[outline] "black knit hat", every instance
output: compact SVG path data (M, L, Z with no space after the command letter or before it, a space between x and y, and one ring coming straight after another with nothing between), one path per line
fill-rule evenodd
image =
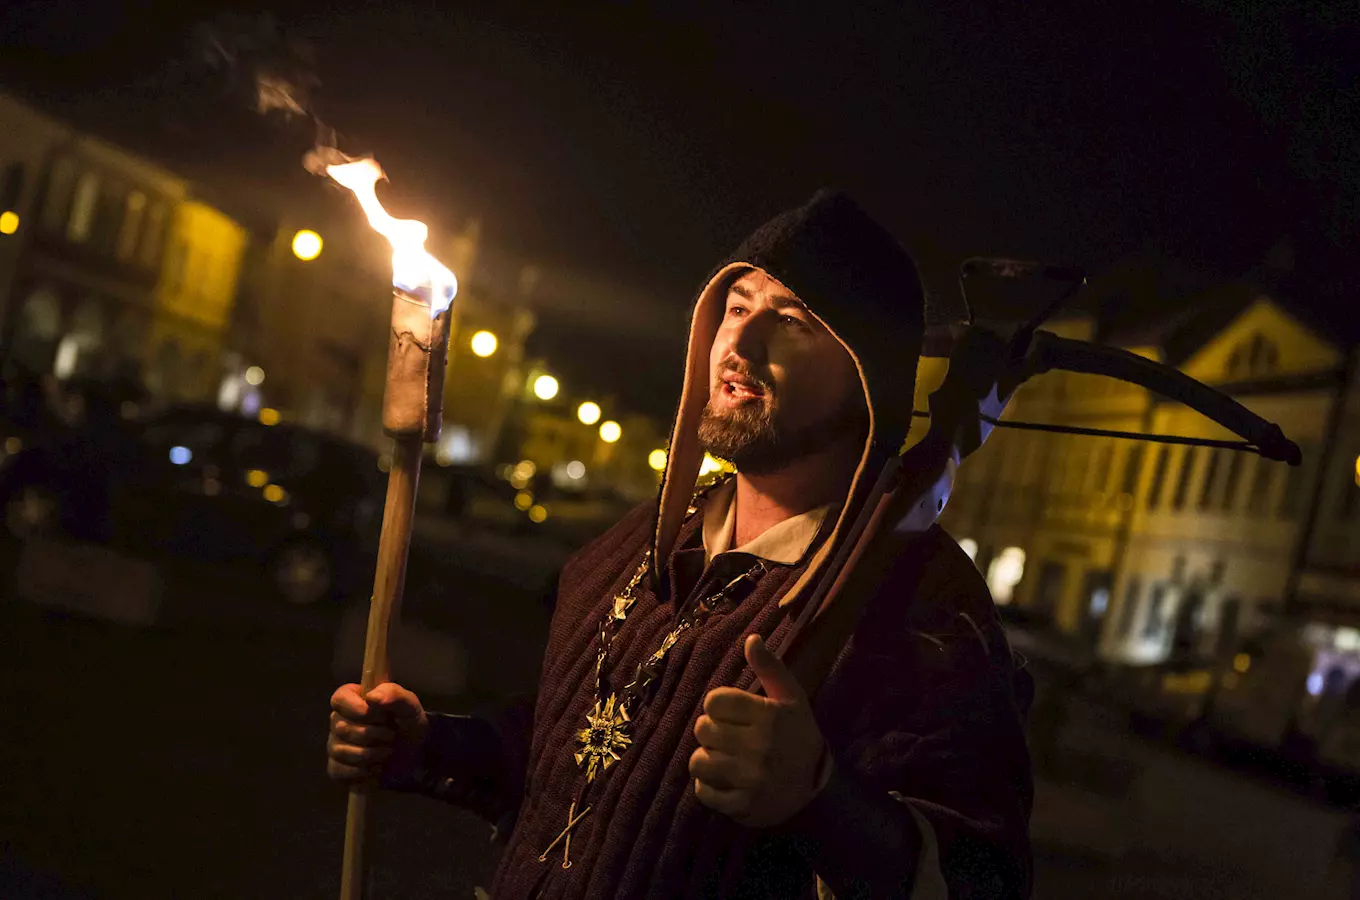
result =
M897 452L908 430L924 324L924 297L915 262L894 237L842 191L821 190L804 205L773 217L747 238L726 262L748 263L766 271L795 293L849 348L862 367L878 423L876 442L887 452Z

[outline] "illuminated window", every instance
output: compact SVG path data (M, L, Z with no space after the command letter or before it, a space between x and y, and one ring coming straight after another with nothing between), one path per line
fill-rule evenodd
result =
M1248 497L1247 508L1250 512L1257 513L1265 512L1269 503L1270 495L1270 489L1274 479L1275 463L1259 457L1254 460L1254 470Z
M131 260L135 255L139 236L147 205L147 197L142 193L135 190L128 194L125 204L125 211L118 239L117 256L120 260Z
M1152 450L1157 455L1146 500L1147 509L1155 509L1159 505L1163 491L1166 472L1171 451L1170 447L1157 447Z
M55 162L51 168L44 193L44 202L42 216L42 222L45 229L53 233L60 233L65 225L70 204L72 188L76 174L74 161L68 158L62 158Z
M1230 451L1216 450L1209 450L1206 468L1202 482L1198 506L1202 510L1207 510L1211 505L1217 481L1217 475L1222 454Z
M167 204L158 202L148 208L146 220L146 226L140 249L140 262L144 267L155 267L159 261L168 212Z
M1300 444L1301 462L1300 466L1290 466L1286 468L1285 483L1280 505L1277 513L1279 517L1292 520L1299 517L1307 503L1311 504L1315 470L1319 448L1312 444Z
M1180 472L1172 500L1172 508L1178 511L1184 508L1196 466L1198 448L1184 448L1180 454Z
M1119 611L1119 616L1115 634L1118 638L1123 639L1128 637L1132 629L1141 596L1141 581L1138 575L1133 575L1128 579L1122 605Z
M1008 604L1013 598L1014 590L1023 577L1026 555L1020 547L1006 547L988 566L986 580L995 601L1000 604Z
M84 242L90 235L98 201L100 185L98 175L87 171L80 178L75 189L69 218L67 222L66 236L72 241Z
M1237 451L1224 451L1229 454L1227 470L1222 495L1221 506L1224 511L1233 511L1237 505L1237 495L1245 454Z

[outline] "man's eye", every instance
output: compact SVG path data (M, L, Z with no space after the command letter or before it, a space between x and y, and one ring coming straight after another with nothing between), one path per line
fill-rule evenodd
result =
M795 316L789 315L784 315L782 319L783 324L801 328L806 327L806 323L802 320Z
M746 309L738 305L732 305L728 307L727 314L730 317L738 317L746 314Z

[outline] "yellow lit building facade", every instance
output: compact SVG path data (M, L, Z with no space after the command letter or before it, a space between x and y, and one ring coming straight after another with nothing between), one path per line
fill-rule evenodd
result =
M999 429L963 470L943 523L975 557L999 604L1016 603L1051 619L1056 629L1083 639L1112 661L1154 663L1176 654L1218 654L1280 613L1360 622L1360 487L1354 487L1356 457L1360 455L1360 406L1352 383L1344 415L1337 414L1345 353L1270 297L1237 286L1211 299L1215 314L1195 320L1207 328L1177 361L1188 375L1219 388L1280 427L1303 448L1304 465L1295 468L1231 450ZM1007 410L1006 419L1233 440L1233 436L1188 408L1108 379L1051 372L1022 387ZM1090 339L1094 322L1076 317L1047 327L1067 336ZM1157 359L1162 350L1148 346L1131 349ZM1329 471L1319 479L1324 457Z
M236 294L248 234L242 226L212 206L189 199L175 207L164 265L155 291L153 319L147 344L146 371L148 385L156 396L176 400L205 400L215 395L222 380L222 354Z

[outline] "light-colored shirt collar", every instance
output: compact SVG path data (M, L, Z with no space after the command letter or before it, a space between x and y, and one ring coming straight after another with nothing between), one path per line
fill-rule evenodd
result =
M710 492L703 509L702 536L706 566L718 555L733 550L755 556L765 561L783 565L795 565L801 561L814 541L831 506L825 505L787 519L771 527L754 539L739 547L732 547L736 522L736 481L733 477Z

